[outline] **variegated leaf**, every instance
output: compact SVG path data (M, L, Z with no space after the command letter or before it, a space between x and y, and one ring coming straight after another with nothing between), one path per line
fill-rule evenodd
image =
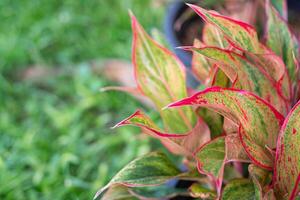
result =
M195 105L209 108L221 114L235 123L240 126L239 134L243 145L248 155L254 163L266 169L272 169L274 160L272 155L269 149L275 149L277 140L278 133L284 118L278 111L265 101L252 93L246 91L234 89L228 89L217 87L211 87L192 96L171 104L167 107L175 107L189 105Z
M279 90L285 100L289 103L290 103L292 96L292 88L289 76L285 65L282 59L278 56L269 50L266 50L267 53L263 54L253 54L249 52L244 52L247 57L253 64L257 66L261 66L265 71L276 83L275 87Z
M288 107L278 88L276 88L276 83L268 76L264 70L258 66L252 64L243 57L231 51L218 48L214 47L198 48L191 48L195 51L209 58L214 60L214 62L219 62L219 67L229 78L234 84L239 83L240 89L250 91L256 94L273 105L274 105L277 110L284 114L287 112Z
M202 38L203 42L206 46L212 46L219 47L223 49L226 49L229 45L228 41L225 38L222 32L218 30L215 26L209 23L205 23L202 34ZM199 49L201 47L200 45Z
M200 54L193 52L192 55L192 71L193 73L202 84L207 85L209 81L211 74L213 65L208 61L206 57ZM204 45L200 40L196 39L195 38L193 47L200 48L204 46Z
M168 132L184 133L192 129L196 123L196 118L195 114L191 108L182 108L175 110L161 110L166 104L187 96L184 66L173 53L158 44L149 36L138 22L135 17L131 14L133 34L133 48L132 57L137 85L144 95L151 99L161 114L165 127Z
M135 187L150 186L159 185L164 183L176 177L181 173L165 155L159 152L153 152L138 158L134 160L127 165L113 177L109 183L98 191L94 198L95 199L99 197L110 187L116 185L121 185L129 187Z
M200 148L196 155L198 162L198 166L199 172L205 174L209 176L214 180L217 190L218 194L220 194L222 184L224 169L225 164L233 161L248 162L250 161L237 135L227 135L229 136L224 136L216 138L204 145Z
M134 196L130 193L128 188L124 186L120 185L115 185L111 187L110 187L105 193L101 199L104 200L138 200L138 198Z
M286 0L271 0L272 5L273 5L280 14L286 21L288 16L287 9L287 4Z
M219 15L212 11L208 11L202 8L195 5L188 4L204 21L213 25L220 31L221 31L230 43L233 46L241 50L246 50L255 53L262 53L263 51L262 47L258 39L257 34L254 28L248 24L247 24L243 22L232 19L225 16Z
M196 183L192 184L189 188L189 189L191 196L195 198L199 198L207 200L211 200L216 199L217 195L214 190L209 189L198 183Z
M290 112L286 118L283 125L279 135L278 143L276 151L276 163L274 172L275 192L282 198L294 199L299 192L300 174L300 119L300 100Z
M252 182L248 179L237 179L230 181L224 188L224 189L222 193L222 200L253 200L255 199L254 192L254 187Z
M272 176L270 172L252 164L248 166L248 169L249 173L254 185L255 191L255 198L258 200L263 199L263 198L265 195L263 190L265 186L269 184L271 182L272 178Z
M268 3L266 6L268 20L267 21L267 46L272 49L275 53L283 58L283 60L287 67L289 75L292 81L295 81L297 77L296 70L297 72L297 67L295 61L298 57L299 45L297 40L290 30L288 26L286 21L282 19L278 12L270 5Z
M209 128L211 133L211 137L214 138L221 135L223 132L223 121L224 121L222 116L217 113L205 108L198 108L196 112L207 124Z
M156 138L160 139L163 144L172 152L176 154L190 155L194 153L196 149L206 142L210 140L210 133L209 129L205 123L200 119L196 125L191 131L186 134L166 133L159 129L151 119L141 111L136 111L134 114L117 124L115 127L118 127L124 125L132 125L140 127L148 130L146 133Z

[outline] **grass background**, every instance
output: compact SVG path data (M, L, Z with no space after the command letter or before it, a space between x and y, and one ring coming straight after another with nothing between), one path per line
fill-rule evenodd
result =
M0 199L16 200L31 199L47 200L54 199L91 199L98 188L102 186L123 166L135 157L151 150L153 141L140 136L136 128L122 128L115 130L109 129L113 124L132 113L140 104L128 95L116 92L100 93L99 88L113 84L100 75L93 72L87 61L98 59L115 58L130 59L131 33L128 9L132 10L148 31L153 27L160 27L164 11L164 6L157 6L157 1L153 0L50 0L0 0L0 7L0 114ZM18 75L21 71L33 65L37 65L50 68L55 68L64 72L59 75L46 77L38 82L20 79ZM157 115L152 111L148 111L153 117Z

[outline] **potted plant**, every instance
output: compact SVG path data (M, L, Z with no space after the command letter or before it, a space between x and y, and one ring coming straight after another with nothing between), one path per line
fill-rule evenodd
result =
M202 35L203 21L195 15L195 14L185 3L185 1L177 0L175 1L171 1L167 9L164 25L164 31L168 42L170 46L175 53L187 67L191 67L191 53L176 48L179 46L183 46L192 45L195 38L201 39ZM196 4L207 9L217 10L221 14L241 20L256 26L261 29L260 25L266 20L264 16L255 14L262 9L262 0L190 0L189 3ZM296 33L300 33L300 2L296 0L288 0L287 2L289 13L289 23ZM280 6L280 3L285 1L275 1L271 1L275 7ZM259 36L263 34L259 32Z
M205 89L195 92L187 89L185 67L174 54L154 41L144 30L132 13L133 45L132 58L137 87L131 89L125 88L124 90L145 96L152 101L160 115L164 125L163 129L159 127L142 111L138 110L115 126L131 125L141 127L144 133L158 139L169 151L182 158L186 171L179 170L166 155L160 152L153 152L138 158L127 165L104 187L97 192L95 198L107 200L126 199L170 199L177 196L201 199L252 199L277 200L286 199L293 200L299 197L300 169L300 125L299 76L298 63L299 59L298 42L278 10L267 1L264 8L267 18L265 26L266 38L264 42L259 41L256 31L251 25L194 5L188 4L205 22L202 41L196 41L194 45L181 48L193 53L192 70ZM166 183L172 179L193 181L189 188L170 188ZM278 7L285 12L285 7Z

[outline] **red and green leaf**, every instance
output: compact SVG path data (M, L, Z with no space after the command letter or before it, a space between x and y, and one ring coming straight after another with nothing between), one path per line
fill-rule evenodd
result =
M287 20L288 15L287 14L287 4L286 0L271 0L271 2L272 4L284 19Z
M217 195L213 190L207 188L200 184L196 183L192 184L189 188L190 194L193 198L199 198L207 200L211 200L216 199Z
M214 47L198 48L191 48L195 51L213 60L220 63L218 65L234 84L236 87L238 82L240 89L246 90L252 92L256 94L273 105L282 113L286 114L287 110L287 105L279 90L276 86L276 84L267 74L264 70L258 66L254 65L248 61L243 57L231 51L218 48Z
M254 192L254 187L252 182L248 179L235 179L231 181L224 187L224 189L222 193L222 200L228 200L249 199L253 200L255 199Z
M157 152L153 152L148 154L134 160L127 165L113 177L109 183L98 191L94 198L95 199L102 196L105 191L110 187L116 185L122 185L128 187L138 187L159 185L163 184L181 174L181 173L177 168L164 154Z
M288 115L285 120L279 135L278 143L276 151L276 163L274 173L275 191L280 197L285 198L294 199L299 192L300 174L300 119L300 102L298 102Z
M156 43L145 31L132 14L131 14L133 34L133 46L132 59L137 85L144 95L148 97L154 103L161 115L167 131L169 132L184 133L192 129L196 123L196 118L195 114L191 108L182 108L174 110L162 110L162 108L169 103L185 97L187 96L185 73L183 64L178 59L175 55L165 48Z
M166 133L159 129L151 119L141 111L136 111L134 114L117 124L115 127L126 125L132 125L140 127L146 130L146 133L154 137L159 139L170 151L176 154L190 155L194 153L196 149L205 143L210 140L210 133L209 129L206 124L200 118L196 125L191 131L186 134Z
M218 30L222 32L227 39L231 45L241 50L246 50L250 52L257 53L262 53L263 51L262 47L258 39L257 34L254 28L248 24L247 24L243 22L232 19L225 16L219 15L212 11L208 11L202 8L195 5L188 4L204 21L210 24L215 26Z
M256 199L263 199L264 195L265 197L264 191L264 187L270 183L272 179L272 176L270 172L263 169L259 167L252 164L248 166L248 169L249 173L254 185L255 191L255 195Z
M217 113L205 108L198 108L196 112L201 118L205 121L209 128L211 133L211 137L214 138L221 135L223 132L223 121L224 121L222 116Z
M290 103L292 96L292 89L288 73L286 69L286 67L282 59L278 56L269 50L265 50L268 52L264 54L253 54L249 52L244 52L247 57L253 64L257 66L261 66L270 77L275 81L276 85L275 87L279 90L285 100L289 103Z
M217 87L211 87L192 96L171 104L167 107L175 107L189 105L195 105L212 109L240 126L239 135L242 143L248 155L255 164L267 169L272 169L273 165L273 157L269 149L275 149L278 134L283 120L283 116L278 111L265 101L252 93L246 91L234 89L228 89Z
M225 38L222 32L218 30L215 26L209 23L205 23L202 34L202 38L203 42L206 46L212 46L219 47L223 49L227 48L229 45L228 41Z
M266 5L266 10L268 19L267 24L267 46L273 50L277 55L282 57L285 64L286 64L289 75L292 81L295 81L297 77L296 70L297 72L297 67L295 61L298 57L299 45L297 40L290 30L287 24L287 23L271 5L267 4Z
M213 178L218 194L220 194L223 178L224 168L226 163L234 161L246 162L250 161L237 135L230 135L226 136L219 137L213 140L202 146L196 154L198 165L199 172L207 175Z

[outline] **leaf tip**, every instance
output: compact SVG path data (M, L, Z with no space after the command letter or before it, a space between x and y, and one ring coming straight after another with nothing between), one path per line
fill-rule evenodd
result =
M192 103L190 97L189 97L182 99L178 101L172 103L166 106L165 108L170 108L184 106L188 105L192 105Z
M193 47L191 46L179 46L175 48L178 49L179 49L187 51L192 51Z

